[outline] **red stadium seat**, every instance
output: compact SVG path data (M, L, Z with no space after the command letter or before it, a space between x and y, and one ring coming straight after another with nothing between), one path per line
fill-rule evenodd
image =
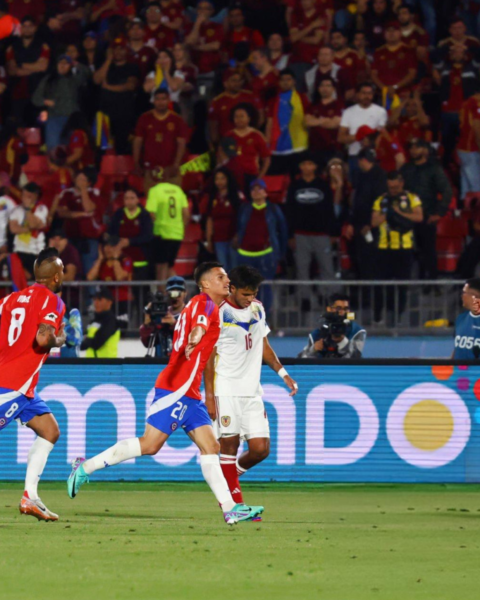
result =
M463 249L466 235L468 234L468 222L462 218L455 218L447 215L438 222L437 231L437 241L436 245L438 258L437 263L438 270L442 272L446 272L450 273L455 271L457 266L458 260Z
M202 232L201 227L199 223L190 222L186 229L183 244L190 243L198 244L198 243L202 238Z
M134 167L133 157L129 155L122 156L112 155L106 155L102 157L100 172L104 175L116 178L126 178L133 173Z
M29 181L33 181L42 187L50 177L48 160L46 156L42 155L31 155L28 161L22 168L27 177Z
M286 196L289 184L290 184L290 177L287 175L277 175L273 176L265 176L264 179L267 186L268 197L271 202L279 204L284 204L286 200Z
M468 229L467 224L463 219L459 218L454 218L447 216L439 220L437 227L437 236L442 237L458 237L463 239L468 233Z

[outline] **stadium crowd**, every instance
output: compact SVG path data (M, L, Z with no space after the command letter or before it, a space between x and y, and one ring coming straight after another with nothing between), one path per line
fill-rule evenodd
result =
M175 273L190 276L199 257L216 256L229 269L240 262L256 266L268 280L284 273L304 281L313 277L329 281L346 275L360 279L435 279L439 270L471 277L480 255L480 214L474 203L480 189L480 15L477 1L379 0L271 0L231 2L219 0L101 0L93 3L79 0L1 0L0 5L0 281L17 276L20 263L26 277L31 278L34 256L48 244L57 248L66 266L66 281L164 280ZM127 286L115 290L118 303L126 302L131 293ZM442 237L455 260L441 260ZM460 257L467 232L474 238Z

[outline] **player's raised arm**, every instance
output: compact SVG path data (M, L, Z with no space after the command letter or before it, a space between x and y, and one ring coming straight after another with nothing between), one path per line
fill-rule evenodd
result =
M39 346L46 350L49 350L53 348L58 348L64 345L66 339L66 335L64 329L64 324L62 323L59 328L58 335L55 334L55 328L51 325L45 323L41 323L38 327L36 337L36 341Z
M289 376L286 370L282 365L279 360L275 352L269 343L267 337L264 337L263 354L263 361L279 375L283 380L287 386L290 390L290 396L294 396L298 391L298 386L296 382Z
M215 368L216 348L214 348L207 363L205 367L204 374L205 393L206 407L208 411L209 415L212 420L216 420L217 416L214 387Z
M188 361L190 357L195 347L199 344L206 332L205 328L199 325L194 327L190 333L188 338L188 342L185 348L185 355Z

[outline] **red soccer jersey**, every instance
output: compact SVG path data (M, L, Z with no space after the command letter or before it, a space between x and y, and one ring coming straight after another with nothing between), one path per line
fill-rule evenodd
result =
M146 35L145 39L147 44L158 51L172 48L176 41L176 31L160 23L158 27L154 29L148 26L145 29Z
M105 260L100 267L99 276L99 281L117 281L114 268L113 261ZM113 287L113 293L116 300L120 301L128 301L131 296L130 287L122 285L118 287ZM121 268L131 274L133 271L133 263L131 257L123 257L121 260Z
M189 132L188 127L183 119L178 115L170 111L163 118L156 115L153 110L141 115L137 123L134 136L143 138L143 164L145 168L151 169L155 167L164 167L171 166L175 160L177 149L177 141L179 138L187 140L189 136Z
M277 70L272 70L264 77L257 76L252 79L251 86L253 92L256 98L260 98L265 107L271 99L277 95L278 91L278 86L279 76Z
M449 77L450 89L449 98L442 103L442 112L458 112L461 110L464 99L462 76L462 66L458 67L452 66Z
M45 14L46 11L45 0L35 0L33 3L32 0L6 0L9 8L8 13L20 21L26 16L33 17L38 26L41 19Z
M154 69L157 54L154 48L146 44L139 50L135 51L131 48L128 49L127 59L139 67L141 81L144 81L145 77Z
M244 90L235 96L233 96L225 92L214 98L210 104L209 113L209 119L218 122L219 134L223 138L232 127L232 122L230 119L232 109L239 104L247 103L253 105L258 111L261 107L261 102L258 96L248 90Z
M318 30L322 30L324 34L328 26L328 21L325 17L321 15L320 11L315 10L311 16L308 16L302 11L292 14L291 23L291 29L297 29L300 31L304 30L304 29L316 20L320 20L320 25L312 30L307 37L313 36ZM313 64L317 57L319 45L317 44L310 44L300 40L292 45L293 50L290 61L294 63L306 63Z
M70 219L65 219L64 223L67 237L72 240L78 240L83 238L98 239L104 231L103 216L105 209L104 199L102 197L99 190L95 188L89 188L88 191L90 197L96 205L93 215ZM72 212L85 212L80 193L74 188L68 188L61 193L59 205L65 207Z
M390 50L386 45L379 48L375 51L372 69L376 71L381 82L386 86L392 86L398 84L406 75L410 69L416 69L417 65L416 56L412 50L402 43L396 50Z
M429 37L425 30L420 27L415 25L410 30L406 31L402 31L402 39L403 43L407 45L411 49L416 51L416 47L429 47Z
M270 154L265 138L259 131L253 130L244 136L238 135L234 130L227 132L227 137L232 137L235 141L237 154L236 159L239 167L246 175L258 175L259 171L259 159L268 157Z
M245 26L239 31L229 31L226 35L226 40L225 45L229 59L232 59L235 47L237 43L244 42L248 43L250 52L265 45L262 34L256 30Z
M338 132L338 128L334 129L328 129L325 127L317 126L309 128L309 149L315 151L337 150L340 147L337 141ZM342 115L342 103L338 100L334 100L326 105L320 102L309 107L307 113L317 118L322 117L331 119Z
M347 53L341 57L335 55L334 63L341 67L342 70L348 74L348 76L354 87L361 81L365 73L368 69L367 61L361 58L357 52L349 48Z
M480 120L480 100L474 97L471 97L463 103L460 115L460 138L457 147L458 150L469 152L478 152L479 148L476 141L476 137L473 128L473 122Z
M213 72L221 63L221 54L219 50L199 51L192 50L192 61L198 68L201 74ZM223 26L212 21L201 23L200 28L198 44L200 45L209 44L213 42L219 42L222 46L224 38ZM187 30L187 35L191 32L193 25L191 24Z
M405 147L410 143L412 139L417 138L423 139L431 142L432 136L431 131L420 126L417 117L411 117L401 116L399 122L399 124L396 130L396 134L401 144Z
M42 285L35 284L19 292L15 292L6 297L0 304L0 387L15 390L33 399L41 367L50 353L39 347L36 341L38 326L43 323L53 326L57 334L65 312L65 305L61 298Z
M71 165L73 169L80 170L88 166L91 166L95 164L95 156L87 135L85 131L79 129L72 132L68 141L67 152L70 157L74 150L79 148L82 149L82 154L77 163Z
M155 387L173 392L181 392L181 396L185 396L196 399L201 400L200 388L203 371L220 334L220 323L218 307L207 294L203 293L193 297L182 312L176 324L173 341L173 349L168 365L159 375L156 380ZM192 330L198 326L202 327L206 332L200 342L193 351L189 361L185 355L185 348L188 343L188 338Z
M404 150L399 141L395 136L384 130L377 139L375 148L378 162L382 168L387 172L397 170L395 158L397 154L401 153L405 155Z

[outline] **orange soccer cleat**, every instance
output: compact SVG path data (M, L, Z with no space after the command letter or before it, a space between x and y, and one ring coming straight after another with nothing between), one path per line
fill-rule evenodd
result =
M48 509L39 498L33 500L28 497L24 495L21 500L19 507L20 513L31 516L35 517L39 520L48 521L57 521L59 517Z

